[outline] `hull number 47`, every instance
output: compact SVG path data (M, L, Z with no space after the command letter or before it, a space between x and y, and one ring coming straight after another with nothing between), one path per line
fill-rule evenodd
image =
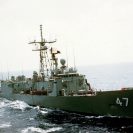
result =
M117 96L116 100L116 104L118 104L118 105L127 107L129 102L129 99L124 97L122 98L118 98Z

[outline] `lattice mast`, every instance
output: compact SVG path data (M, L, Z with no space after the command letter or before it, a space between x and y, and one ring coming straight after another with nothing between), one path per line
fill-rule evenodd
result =
M37 41L35 40L34 42L30 42L29 44L33 44L37 45L38 43L39 47L39 48L32 51L39 51L40 58L40 62L39 75L44 77L47 76L48 76L48 63L49 61L47 52L48 46L47 48L46 43L53 43L57 41L46 41L43 37L42 29L42 25L40 25L40 31L41 41ZM47 71L47 75L46 76L45 71Z
M41 37L40 48L40 70L39 71L41 75L44 75L44 62L43 58L46 58L45 55L44 51L45 53L45 49L43 50L44 45L45 47L45 39L43 39L42 29L42 25L40 25L40 33ZM47 48L46 49L47 51ZM46 65L47 67L47 64ZM46 69L47 69L47 68L46 67Z

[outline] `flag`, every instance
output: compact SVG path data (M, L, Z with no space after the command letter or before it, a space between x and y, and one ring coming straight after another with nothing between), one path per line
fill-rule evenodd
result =
M61 52L55 48L51 48L51 53L54 54L59 54Z

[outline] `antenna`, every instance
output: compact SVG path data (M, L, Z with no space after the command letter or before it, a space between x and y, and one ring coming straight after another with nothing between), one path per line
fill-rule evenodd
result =
M68 57L67 46L66 49L66 65L68 68Z
M9 76L9 70L8 73L8 81L9 79L10 74Z
M7 64L7 80L9 80L9 76L11 76L9 74L8 63Z
M1 76L1 80L3 80L3 71L1 66L1 74L0 72Z
M73 58L74 62L74 71L76 69L75 58L75 51L73 47L73 56L74 60Z
M45 44L45 42L43 40L42 29L42 25L40 25L40 33L41 37L40 48L40 74L44 74L44 65L43 58L44 52L41 50L42 46L46 45Z
M1 77L2 79L0 80L3 80L3 72L1 73Z
M42 29L42 25L40 25L40 32L41 38L41 42L43 42L43 38Z

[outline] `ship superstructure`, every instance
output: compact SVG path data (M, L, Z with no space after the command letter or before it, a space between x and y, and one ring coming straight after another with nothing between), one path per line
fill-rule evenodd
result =
M82 94L86 95L92 93L89 83L87 83L87 80L84 75L79 74L75 68L69 68L64 64L66 63L65 59L60 59L60 63L61 65L59 68L57 54L61 53L60 52L60 51L52 47L47 46L46 44L54 43L57 41L45 41L47 40L43 38L42 31L42 25L40 25L40 37L41 35L40 41L35 41L28 43L30 44L34 44L38 47L32 51L38 51L39 53L40 61L40 65L39 72L35 71L33 73L33 77L31 78L27 78L23 75L16 77L12 76L11 79L11 80L5 82L6 85L7 83L9 87L13 87L12 88L13 93L20 93L36 95L37 94L49 96L65 96Z

